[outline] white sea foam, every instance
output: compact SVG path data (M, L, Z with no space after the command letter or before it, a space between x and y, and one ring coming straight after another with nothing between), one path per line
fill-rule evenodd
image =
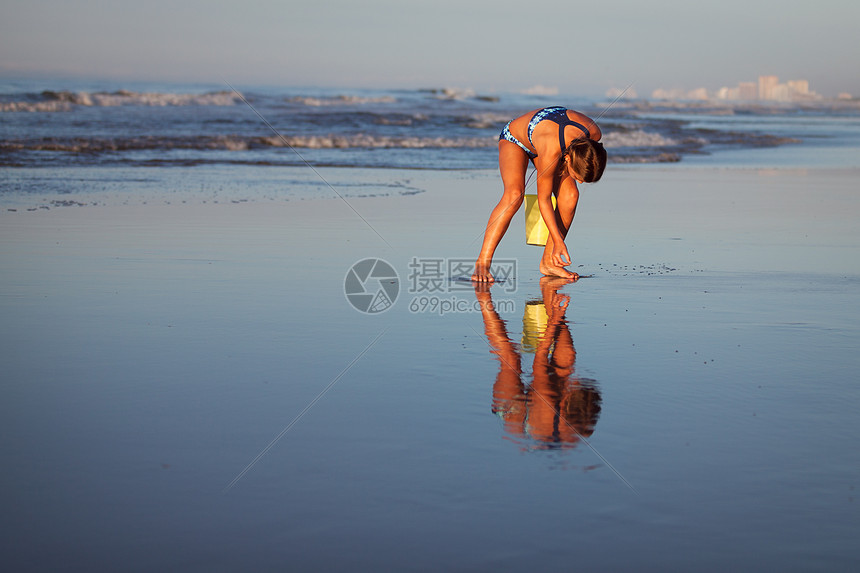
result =
M447 87L435 92L434 96L436 99L459 100L469 99L476 97L476 92L470 88L465 88Z
M478 129L485 129L495 127L501 128L507 121L511 119L508 114L489 112L484 113L475 114L464 124L468 127Z
M21 101L0 103L0 112L50 112L71 111L75 106L96 107L113 107L127 105L134 105L155 107L196 105L209 106L230 106L241 102L241 98L233 92L224 91L201 94L165 93L143 93L121 90L113 93L95 92L71 92L67 91L53 92L42 92L40 101Z
M282 147L289 146L297 148L319 149L350 148L465 148L491 147L497 144L494 138L454 138L436 137L432 138L412 137L393 137L374 135L359 134L348 136L285 136L283 139L277 136L264 137L257 140L262 144L274 147Z
M40 102L0 102L0 112L64 112L72 109L73 104L66 101L42 101Z
M341 95L332 97L309 97L299 96L288 98L287 101L315 107L327 106L350 105L357 105L379 103L395 103L397 99L391 96L367 97Z
M396 114L392 115L376 115L373 121L378 125L403 126L411 126L419 122L423 122L428 120L430 116L420 113L405 115L400 115Z
M96 93L91 95L92 105L104 106L119 105L173 106L195 105L230 106L241 102L241 98L233 92L224 91L202 94L152 93L119 92L114 94L108 94Z
M338 149L379 148L402 149L437 148L481 148L495 146L495 138L402 137L361 134L346 136L331 135L277 136L252 137L235 135L187 137L147 137L72 139L47 139L32 141L21 140L0 142L0 151L51 151L77 153L85 152L90 153L138 150L162 150L183 149L243 151L255 148L274 147L290 147L310 149Z
M213 147L219 148L218 147L231 151L244 151L249 149L250 145L249 141L245 139L225 136L213 140Z
M603 144L608 148L627 147L662 147L678 145L678 142L670 138L664 136L658 133L636 130L634 131L612 131L604 135L602 139Z

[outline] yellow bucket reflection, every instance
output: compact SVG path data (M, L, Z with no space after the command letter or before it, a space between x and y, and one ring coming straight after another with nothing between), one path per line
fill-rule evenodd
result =
M548 317L544 303L541 301L527 301L525 305L523 320L523 329L521 343L522 352L535 353L537 348L546 329Z

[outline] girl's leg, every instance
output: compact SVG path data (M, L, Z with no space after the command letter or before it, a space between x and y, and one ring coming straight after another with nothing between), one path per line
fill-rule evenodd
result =
M484 282L490 282L495 281L490 272L490 267L495 250L508 228L513 216L522 204L525 187L525 175L529 160L524 151L516 145L502 139L499 143L499 167L504 189L502 198L491 213L484 235L482 247L476 263L472 280Z
M556 221L562 236L566 237L575 214L579 196L579 192L575 180L566 175L560 182L557 196ZM578 274L553 264L552 259L553 241L551 236L547 241L540 264L540 270L542 274L567 278L578 279Z

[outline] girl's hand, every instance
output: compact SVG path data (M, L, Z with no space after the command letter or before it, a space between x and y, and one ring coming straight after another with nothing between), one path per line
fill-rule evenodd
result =
M553 318L558 314L563 319L571 298L567 295L554 292L552 299L551 309L548 309L549 318Z
M561 267L567 266L571 264L571 260L566 245L562 242L553 244L552 259L554 264Z

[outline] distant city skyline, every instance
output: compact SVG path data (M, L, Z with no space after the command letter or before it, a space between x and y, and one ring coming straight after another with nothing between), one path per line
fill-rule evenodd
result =
M826 98L844 92L860 94L856 57L860 50L856 24L860 19L860 3L843 0L825 0L788 7L777 0L730 0L692 5L675 0L612 0L578 5L565 0L546 0L532 9L512 0L367 0L358 3L347 0L242 0L4 0L0 22L0 77L109 79L118 81L222 83L225 78L238 85L383 88L461 87L484 92L517 91L602 96L608 87L632 85L641 95L672 86L707 86L711 89L734 78L755 78L763 72L785 78L803 78Z
M741 81L732 87L725 86L714 90L710 90L700 87L689 90L681 88L657 88L651 92L650 98L657 100L698 100L757 101L780 102L807 102L820 101L825 99L822 95L810 89L810 82L805 79L793 79L781 84L777 75L760 75L756 81ZM853 99L854 95L848 92L840 92L830 99L840 99L844 100ZM618 97L623 91L617 88L611 88L606 93L607 97ZM637 95L624 94L624 98L635 99Z

